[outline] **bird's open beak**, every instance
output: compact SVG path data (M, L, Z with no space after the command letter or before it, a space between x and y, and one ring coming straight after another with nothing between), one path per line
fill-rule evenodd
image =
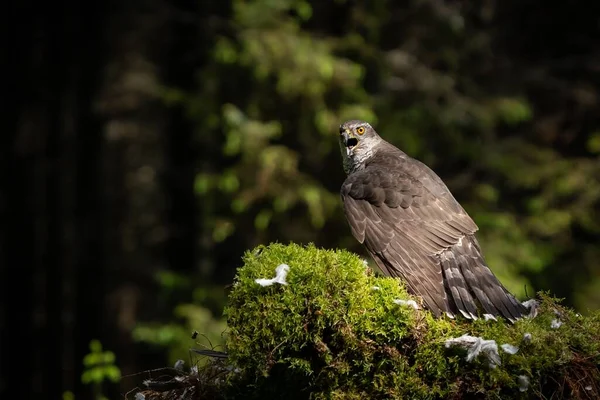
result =
M350 154L353 149L358 143L358 139L353 136L350 132L349 130L342 130L340 133L342 142L346 148L347 149L347 153Z

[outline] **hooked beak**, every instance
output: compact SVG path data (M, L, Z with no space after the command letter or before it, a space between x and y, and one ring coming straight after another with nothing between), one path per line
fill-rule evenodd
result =
M348 129L340 129L340 132L341 140L347 151L347 153L349 156L354 148L354 147L358 145L358 139L353 136Z

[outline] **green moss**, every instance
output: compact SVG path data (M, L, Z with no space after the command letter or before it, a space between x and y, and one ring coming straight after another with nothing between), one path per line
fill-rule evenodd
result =
M542 294L539 315L533 319L523 319L514 325L501 321L435 319L429 312L395 304L393 299L411 299L399 280L377 276L356 256L346 251L329 251L310 246L274 244L245 253L244 266L239 269L225 312L228 324L227 349L231 362L238 372L228 380L230 393L240 398L325 398L329 399L388 398L432 399L451 398L528 398L549 397L556 393L573 398L591 398L598 396L600 385L600 313L584 318L559 305L556 300ZM492 370L483 356L467 363L465 350L445 347L445 340L465 334L496 340L499 345L506 343L518 346L519 350L514 356L500 351L502 364ZM274 277L275 268L282 263L289 264L288 285L259 286L254 279ZM526 392L519 391L518 375L526 375L531 381ZM563 324L557 329L551 329L551 321L559 315ZM531 341L523 341L524 333L531 333Z

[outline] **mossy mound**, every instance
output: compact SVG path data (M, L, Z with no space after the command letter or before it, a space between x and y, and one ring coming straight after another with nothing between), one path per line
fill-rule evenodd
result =
M329 251L310 246L272 244L247 253L234 283L225 312L228 323L227 345L232 373L227 381L226 397L247 398L332 398L357 399L400 398L423 399L472 398L598 398L600 394L600 312L584 318L559 305L556 300L542 295L537 318L519 320L515 325L502 321L436 319L427 311L396 304L395 299L411 299L399 280L376 276L357 255L344 251ZM499 346L506 343L518 347L516 355L499 351L502 364L492 369L487 359L481 355L468 363L464 349L446 348L445 341L465 334L495 340ZM282 263L289 265L286 285L277 283L264 287L256 283L256 279L273 277L275 268ZM532 339L523 339L527 332Z

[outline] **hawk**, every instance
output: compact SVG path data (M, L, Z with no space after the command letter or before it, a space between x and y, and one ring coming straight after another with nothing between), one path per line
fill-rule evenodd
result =
M487 266L475 234L479 228L453 196L440 177L424 164L382 139L368 123L352 119L340 125L340 145L346 177L341 190L344 211L354 237L365 246L383 274L403 279L409 291L422 298L424 305L438 317L443 314L453 317L460 314L469 319L478 319L481 310L487 318L503 317L513 322L527 313L525 307L508 292Z

